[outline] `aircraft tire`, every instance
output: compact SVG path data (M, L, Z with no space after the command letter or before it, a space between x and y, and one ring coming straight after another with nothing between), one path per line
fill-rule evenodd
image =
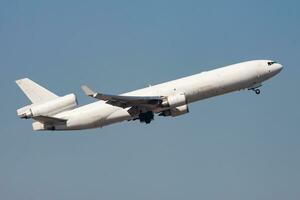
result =
M255 92L258 96L261 92L260 89L255 89Z

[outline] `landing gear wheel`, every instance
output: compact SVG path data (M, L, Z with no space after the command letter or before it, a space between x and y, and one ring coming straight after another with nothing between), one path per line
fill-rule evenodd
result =
M141 113L139 115L140 122L148 124L151 123L151 122L154 118L154 113L151 111L147 111L149 112Z
M261 91L259 90L261 89L256 89L254 90L257 95L259 95Z
M150 124L152 120L151 118L146 118L145 121L146 124Z

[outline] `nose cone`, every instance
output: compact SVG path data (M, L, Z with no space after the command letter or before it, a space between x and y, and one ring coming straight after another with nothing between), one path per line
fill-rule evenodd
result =
M262 73L266 79L268 79L276 75L281 72L282 68L283 70L283 65L274 61L268 61L266 66L263 71L265 72Z
M273 65L273 70L276 74L280 72L283 68L283 65L282 65L278 63L277 63Z

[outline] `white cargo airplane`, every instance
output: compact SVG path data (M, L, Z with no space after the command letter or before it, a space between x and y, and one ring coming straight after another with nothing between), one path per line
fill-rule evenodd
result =
M18 116L26 119L31 118L37 121L33 123L33 130L80 130L101 127L115 123L124 121L137 120L149 124L154 118L154 114L159 114L159 116L170 116L174 117L185 114L189 112L188 105L193 102L223 94L244 89L253 90L256 94L260 94L259 88L263 82L279 73L283 67L281 64L270 60L255 60L232 65L209 71L204 72L190 76L141 89L119 95L112 95L95 92L83 84L82 89L86 95L100 100L77 108L77 103L76 96L72 94L60 97L51 92L27 78L17 80L16 82L33 104L24 107L17 110Z

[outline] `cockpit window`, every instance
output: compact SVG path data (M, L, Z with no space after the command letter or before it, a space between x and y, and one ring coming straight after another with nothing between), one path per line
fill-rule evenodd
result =
M268 66L270 66L278 62L273 61L270 61L269 63L268 61Z

